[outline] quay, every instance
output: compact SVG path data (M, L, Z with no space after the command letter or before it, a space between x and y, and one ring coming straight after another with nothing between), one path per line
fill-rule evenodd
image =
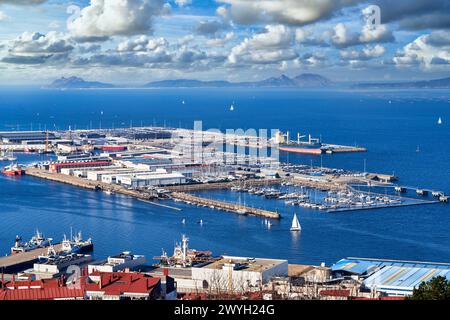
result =
M33 263L37 261L37 260L40 255L44 255L48 252L48 247L44 248L39 248L26 252L0 257L0 272L7 273L16 271L21 269L25 269L33 266ZM57 253L61 252L62 244L57 244L52 246Z
M155 198L154 194L149 192L145 192L134 190L130 190L118 185L109 184L98 181L92 181L74 176L71 176L58 173L52 173L48 171L42 169L34 168L27 168L26 173L27 175L56 182L63 183L82 188L93 190L99 190L112 192L133 197L144 200L149 200Z
M279 219L282 217L279 213L241 205L236 204L232 203L195 196L189 194L177 192L173 192L171 195L173 199L184 202L189 203L205 206L212 207L226 211L238 213L242 213L273 219Z
M146 202L154 197L151 193L135 190L130 190L118 185L107 184L97 181L92 181L73 176L56 173L51 173L42 169L30 168L26 170L28 175L56 182L68 184L75 186L92 190L104 190L133 197ZM280 219L280 214L278 213L250 207L245 207L230 203L198 197L179 192L172 192L171 195L173 199L208 206L214 206L215 208L237 213L245 211L244 213L272 219ZM264 179L260 179L259 184L264 185L267 183L281 182L281 179L272 179L268 181ZM230 185L223 186L223 183L220 188L227 188L232 186ZM205 189L190 189L189 191L208 189L209 185ZM194 186L203 186L206 184L201 184L199 185L191 185ZM219 185L211 183L210 185ZM179 186L182 187L190 187L189 186Z

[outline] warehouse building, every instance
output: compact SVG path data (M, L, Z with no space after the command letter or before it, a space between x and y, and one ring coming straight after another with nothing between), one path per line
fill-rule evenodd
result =
M47 137L48 137L48 139L54 139L56 138L54 134L49 132L47 136L47 132L16 132L18 133L10 132L2 132L4 133L0 133L0 139L5 143L21 144L26 141L38 141L42 142L46 141Z
M355 258L346 258L339 261L331 267L334 277L341 277L350 276L359 278L363 280L362 290L375 291L383 295L392 296L407 296L412 294L414 289L422 283L431 280L433 277L442 276L450 280L450 263L437 263L412 261L390 260Z
M242 292L257 290L267 283L274 277L288 277L288 261L284 260L227 256L223 256L221 259L207 265L196 267L192 267L192 278L195 287L206 291L211 290L216 292L220 291L225 293Z
M105 260L101 261L97 261L93 263L88 265L88 273L90 274L95 271L104 272L114 272L123 271L127 269L130 270L134 270L141 266L145 264L146 260L145 256L141 255L134 255L129 252L123 252L117 255L110 256Z
M183 174L174 172L170 173L150 172L152 173L143 174L123 175L117 176L117 183L128 187L135 188L153 186L162 186L180 184L186 183L186 178Z

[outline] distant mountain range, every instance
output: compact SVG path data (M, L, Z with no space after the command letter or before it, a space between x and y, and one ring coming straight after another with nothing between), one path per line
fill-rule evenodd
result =
M329 87L333 85L333 82L322 76L315 74L306 74L306 73L290 79L288 76L284 75L277 77L272 77L261 81L251 82L240 82L218 81L207 81L184 79L170 80L166 80L147 83L143 86L152 88L161 87L238 87L301 87L318 88Z
M223 80L209 81L186 79L166 80L151 82L137 87L148 88L179 88L183 87L192 88L233 87L276 88L331 88L336 87L358 89L384 89L445 88L450 88L450 77L446 78L424 81L398 82L376 82L370 83L344 84L336 83L318 74L304 73L292 78L285 75L277 77L272 77L261 81L249 82L231 82ZM101 88L115 88L116 86L112 84L93 81L86 81L81 78L72 76L67 78L63 77L52 82L45 88L68 89Z
M84 79L77 77L73 76L67 78L63 77L59 79L55 80L50 84L46 87L49 88L70 89L93 88L111 88L116 87L112 84L105 83L93 81L85 81Z
M390 82L368 83L360 83L351 87L358 89L416 89L414 88L421 89L425 89L430 88L437 89L442 88L446 89L450 88L450 77L446 78L424 81L397 82Z

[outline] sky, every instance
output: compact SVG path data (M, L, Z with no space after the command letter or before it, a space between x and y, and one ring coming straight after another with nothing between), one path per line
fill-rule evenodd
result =
M282 75L295 76L302 73L316 73L327 77L334 81L390 81L432 79L450 76L450 0L184 0L84 0L72 1L50 0L0 0L0 84L44 84L61 77L78 76L85 79L127 85L141 84L152 81L184 78L206 80L253 81Z

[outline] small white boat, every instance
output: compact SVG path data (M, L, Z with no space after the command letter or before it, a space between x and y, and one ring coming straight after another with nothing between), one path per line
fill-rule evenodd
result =
M441 117L439 117L438 122L437 121L438 125L441 125L443 122Z
M181 222L182 224L186 224L186 219L183 218Z
M230 111L234 111L234 104L231 104L230 109Z
M292 224L290 230L291 231L301 231L301 226L298 219L296 214L294 212L294 218L293 216Z

